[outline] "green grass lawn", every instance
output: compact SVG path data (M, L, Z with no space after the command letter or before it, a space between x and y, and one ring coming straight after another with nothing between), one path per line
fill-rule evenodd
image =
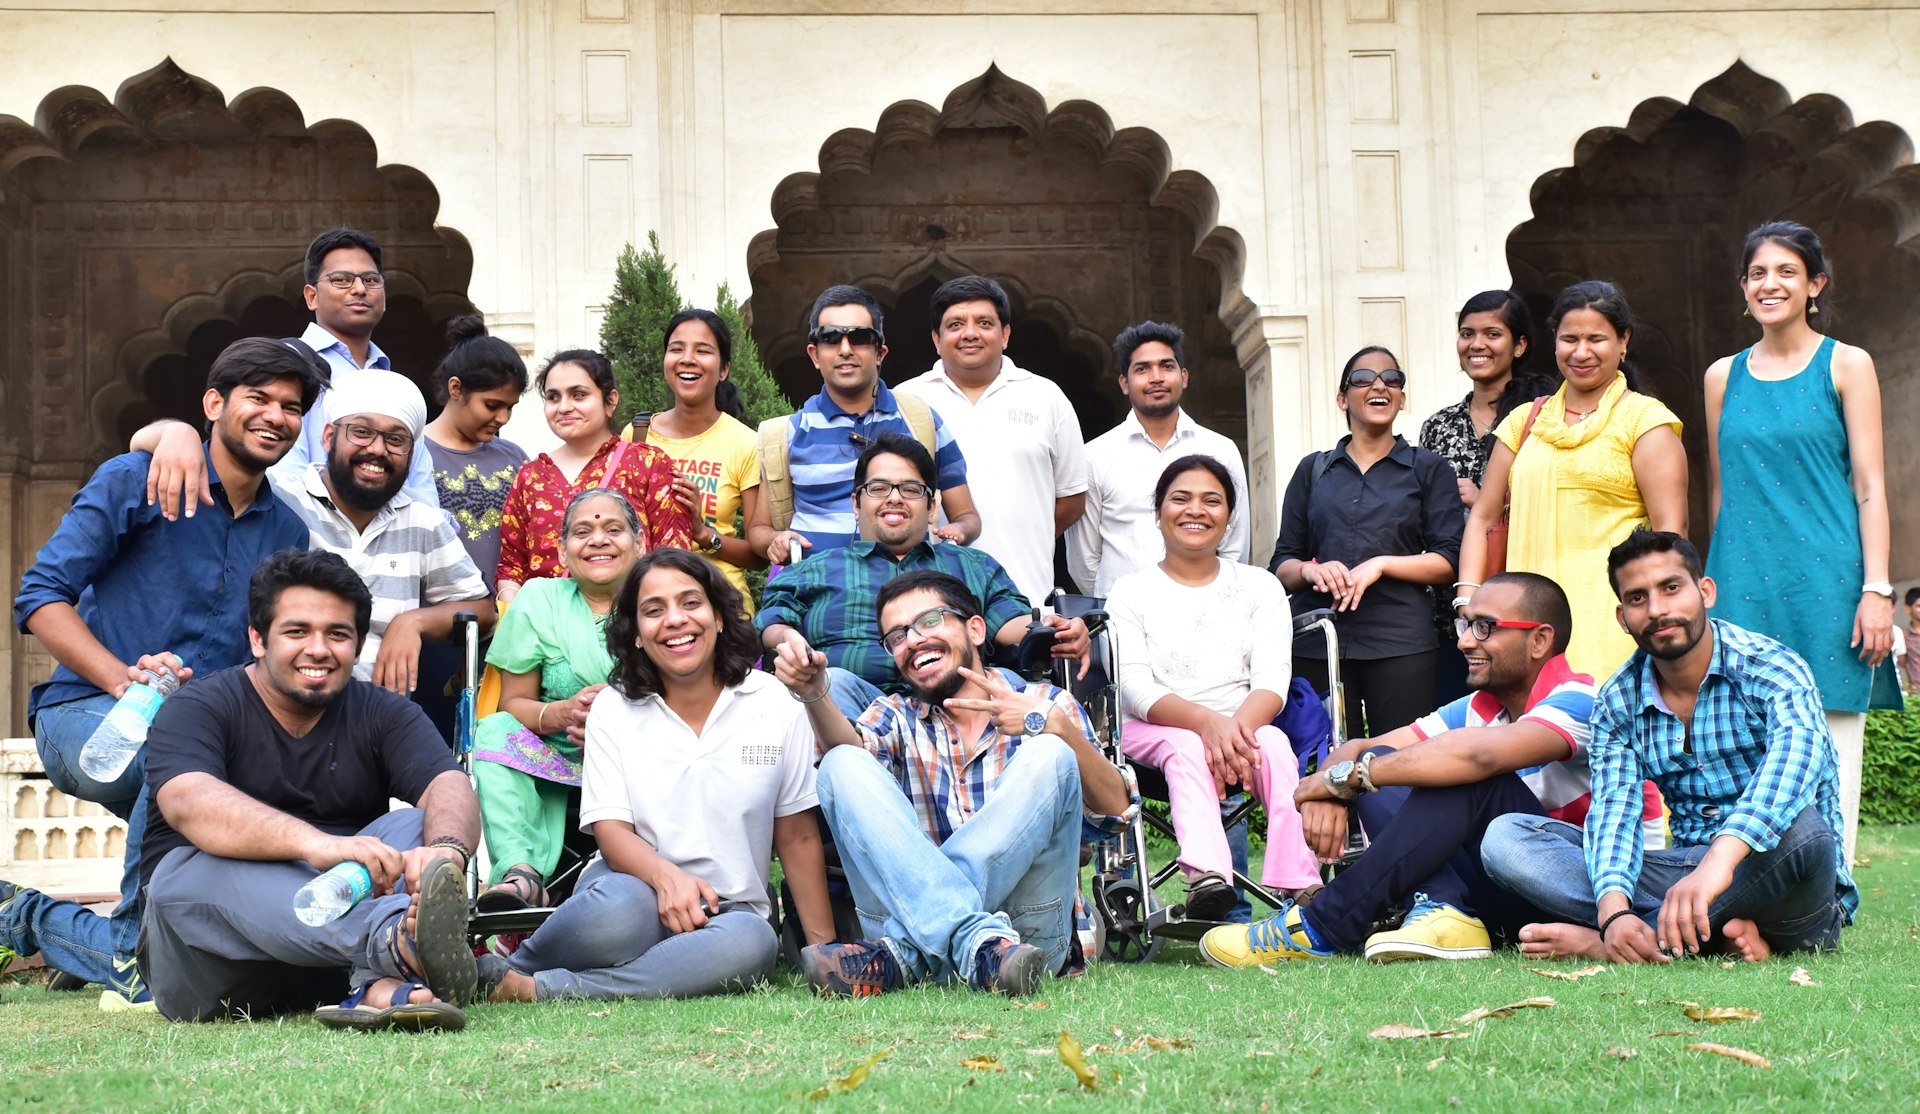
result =
M1010 1108L1326 1110L1728 1110L1911 1109L1920 1051L1920 827L1863 830L1862 915L1839 954L1729 969L1704 959L1661 968L1621 968L1569 983L1537 975L1513 952L1486 961L1373 967L1347 959L1264 972L1205 969L1188 946L1169 945L1159 962L1143 968L1097 966L1084 978L1053 983L1031 1004L947 988L919 989L864 1002L816 1000L787 975L774 987L738 999L475 1007L468 1031L452 1035L338 1034L301 1019L193 1026L96 1011L94 993L54 995L17 982L0 990L0 1109L47 1110L466 1110L671 1108L676 1110ZM1480 1023L1466 1039L1382 1040L1367 1035L1387 1022L1439 1028L1466 1011L1546 995L1558 1004ZM1091 1050L1102 1090L1084 1093L1055 1052L1063 1028ZM856 1093L809 1101L805 1096L881 1050L891 1050ZM1682 1001L1759 1009L1760 1019L1712 1025L1685 1019ZM1684 1047L1698 1040L1745 1048L1772 1061L1770 1071ZM970 1070L965 1059L995 1057L1003 1071ZM1816 985L1791 983L1795 965L1804 965ZM1138 1042L1142 1035L1177 1043L1169 1050Z

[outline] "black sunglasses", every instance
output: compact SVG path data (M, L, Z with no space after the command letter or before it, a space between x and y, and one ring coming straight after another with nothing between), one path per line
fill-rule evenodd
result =
M884 343L884 338L879 330L871 326L846 326L822 325L814 328L809 334L809 342L815 345L822 345L836 349L843 340L855 347L878 347Z
M1349 373L1343 390L1370 386L1378 381L1391 389L1404 389L1407 380L1403 369L1391 368L1379 371L1362 368L1353 370Z

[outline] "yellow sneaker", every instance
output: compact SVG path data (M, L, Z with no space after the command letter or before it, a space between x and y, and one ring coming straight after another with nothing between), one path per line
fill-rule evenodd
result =
M1364 955L1368 961L1381 964L1420 959L1474 959L1491 957L1491 940L1484 922L1452 905L1431 902L1423 892L1415 895L1414 906L1398 929L1372 934L1365 944Z
M1289 901L1276 913L1251 925L1224 924L1209 930L1199 941L1199 951L1205 961L1218 967L1252 967L1296 960L1328 958L1335 954L1332 950L1315 947L1307 933L1298 907Z

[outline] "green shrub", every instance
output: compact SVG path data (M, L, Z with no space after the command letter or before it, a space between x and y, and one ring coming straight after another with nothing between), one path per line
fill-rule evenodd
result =
M1878 711L1869 713L1865 729L1861 811L1861 820L1867 823L1909 823L1920 821L1920 711Z

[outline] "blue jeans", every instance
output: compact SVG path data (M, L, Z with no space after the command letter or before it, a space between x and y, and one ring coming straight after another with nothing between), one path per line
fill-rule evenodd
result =
M662 924L656 892L646 884L597 858L584 871L573 894L523 944L508 961L509 968L533 976L537 999L680 998L740 991L764 981L774 968L780 945L768 919L742 904L725 903L703 928L675 935Z
M1049 971L1059 971L1067 959L1072 908L1077 883L1082 804L1078 764L1069 744L1045 734L1022 743L980 809L942 844L936 847L894 775L864 749L843 745L830 750L819 764L817 792L840 853L866 937L888 941L900 961L906 980L964 981L981 946L994 938L1016 939L1042 949Z
M37 749L51 784L65 794L99 804L128 822L119 903L112 916L102 916L74 902L57 900L35 891L24 891L9 905L0 924L0 941L26 955L38 950L49 966L91 982L106 984L114 972L114 961L132 959L140 927L139 865L149 803L144 786L145 748L141 749L121 777L110 783L96 782L80 771L79 760L81 749L117 701L104 693L37 709L34 726Z
M1846 913L1836 899L1836 835L1811 807L1801 812L1771 851L1751 853L1735 868L1731 884L1709 908L1710 927L1717 938L1728 919L1753 920L1761 935L1775 951L1828 950L1837 946ZM1483 864L1491 879L1559 921L1597 928L1597 905L1586 866L1581 827L1544 817L1509 814L1492 821L1480 843ZM1655 930L1667 890L1697 867L1709 845L1692 845L1644 852L1643 867L1630 900L1633 911Z

